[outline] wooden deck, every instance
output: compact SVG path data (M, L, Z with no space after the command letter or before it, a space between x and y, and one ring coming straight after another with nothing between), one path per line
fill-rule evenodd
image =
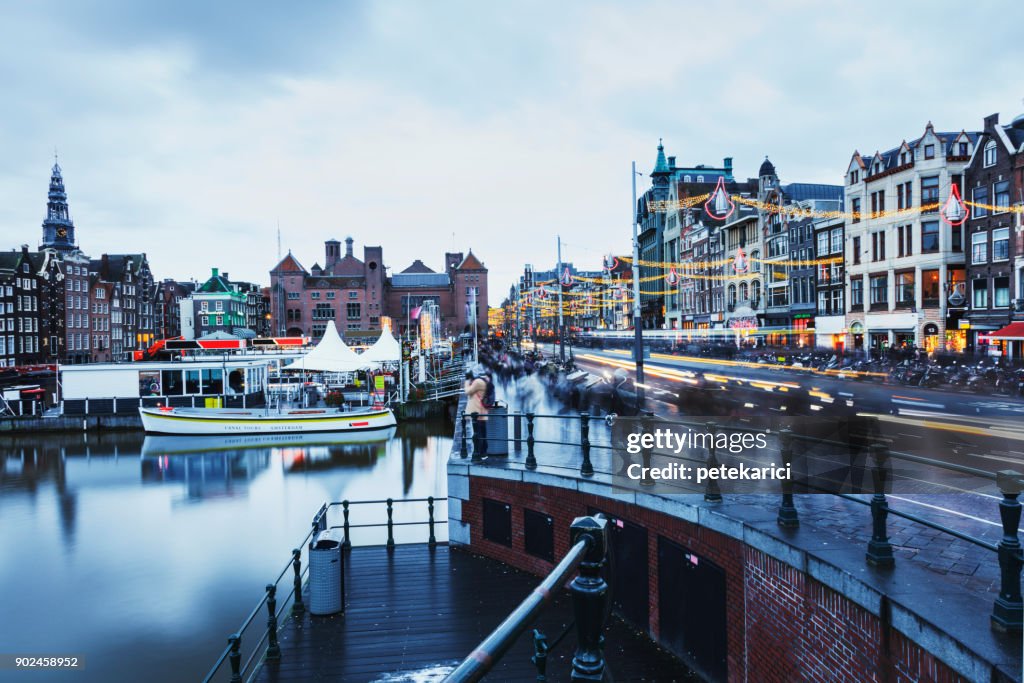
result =
M352 682L427 683L438 681L479 643L540 581L535 577L513 570L497 562L441 545L432 550L425 545L398 546L392 554L382 547L354 548L346 559L347 613L342 616L312 618L309 614L284 620L280 633L281 661L264 663L253 679L260 682L323 680ZM681 663L614 617L606 633L606 654L614 681L699 681ZM523 635L487 678L493 681L535 681L536 671L530 660L534 648L529 632ZM569 595L563 592L550 604L536 624L552 643L573 620ZM575 643L574 630L550 653L547 680L568 682Z

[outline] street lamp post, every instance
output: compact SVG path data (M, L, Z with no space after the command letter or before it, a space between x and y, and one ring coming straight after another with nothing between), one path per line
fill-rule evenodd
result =
M636 389L638 403L642 403L644 396L643 390L644 376L642 326L640 300L639 250L636 190L636 165L634 160L632 164L632 195L631 216L633 240L633 297L634 355L636 370Z
M561 362L565 363L565 341L563 311L563 284L561 280L562 267L560 235L557 239L558 264L556 272L556 279L558 290L558 325L559 357Z

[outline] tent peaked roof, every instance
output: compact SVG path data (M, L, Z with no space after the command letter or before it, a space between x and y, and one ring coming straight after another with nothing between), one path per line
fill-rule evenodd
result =
M371 363L363 359L343 342L333 321L328 321L324 334L319 343L303 357L288 365L285 369L294 370L310 370L330 372L349 372L370 367Z
M398 362L401 358L401 347L398 341L393 337L389 331L383 330L379 339L369 348L358 357L364 361L383 362Z

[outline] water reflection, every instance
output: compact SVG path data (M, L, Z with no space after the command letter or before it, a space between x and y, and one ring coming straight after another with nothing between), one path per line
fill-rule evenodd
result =
M440 497L446 495L445 459L451 447L451 427L441 423L409 423L384 432L347 435L347 439L289 435L269 442L144 436L140 433L65 434L0 438L0 589L4 590L5 612L19 615L19 628L5 632L5 651L82 653L88 660L88 675L81 680L120 680L127 665L157 682L200 679L230 633L258 598L264 584L280 570L295 542L305 534L312 514L323 500Z

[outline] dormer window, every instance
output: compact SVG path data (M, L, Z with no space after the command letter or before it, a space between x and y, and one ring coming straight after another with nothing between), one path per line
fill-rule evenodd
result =
M959 142L959 156L969 156L969 146L967 142Z
M701 183L705 182L704 181L704 176L702 175L698 175L696 178L696 182Z
M857 170L853 170L850 174L850 184L855 184L858 182L859 178L859 173Z
M876 162L874 166L874 172L875 174L879 173L881 168L880 163Z
M984 167L989 167L995 165L997 157L997 146L995 141L991 141L984 147L984 156L983 163Z
M691 182L691 176L687 175L685 175L683 179L684 181L684 182L688 183Z
M901 153L901 165L906 165L908 162L908 153L909 152L905 151Z
M935 159L935 144L924 145L924 159Z

